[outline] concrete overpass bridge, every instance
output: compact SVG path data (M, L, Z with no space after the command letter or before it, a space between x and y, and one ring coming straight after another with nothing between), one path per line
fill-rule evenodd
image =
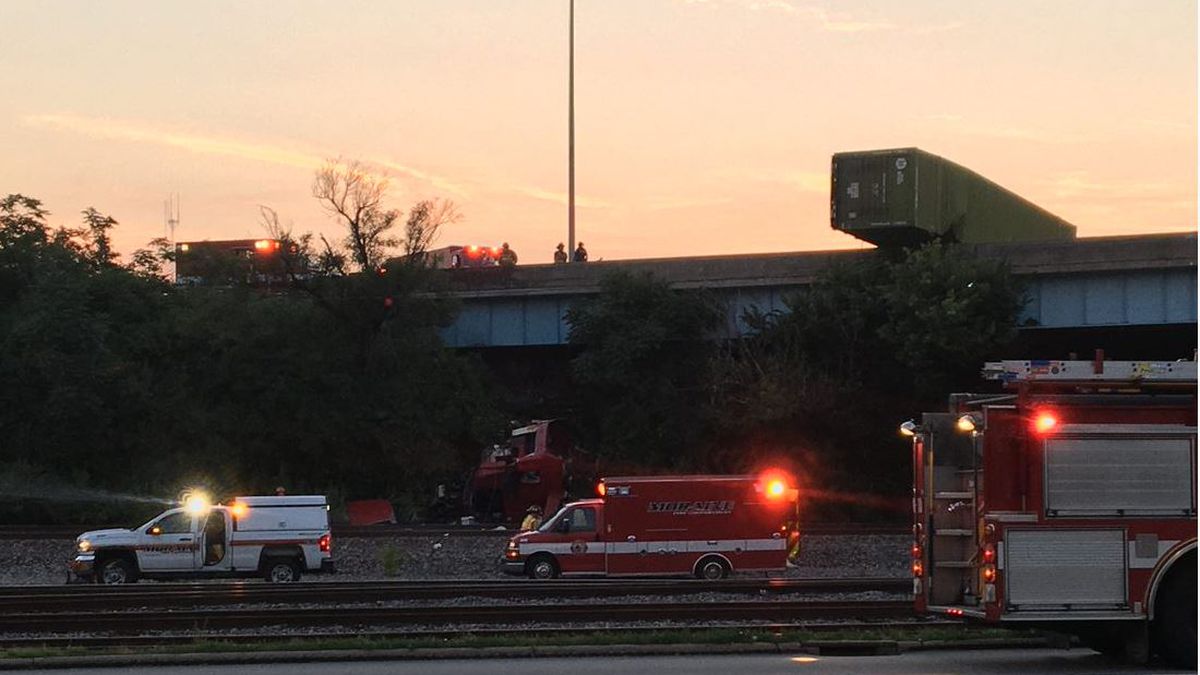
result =
M875 255L874 249L595 262L565 265L524 265L515 267L446 270L452 291L464 304L455 322L442 333L448 345L461 348L548 347L566 344L570 332L564 314L574 303L598 292L601 278L609 272L623 271L635 274L650 272L679 289L706 288L726 305L724 336L737 337L747 330L740 318L744 310L754 305L765 311L785 309L783 297L811 283L819 271L831 263ZM1197 320L1197 235L1193 233L1077 239L1072 241L989 244L971 247L982 257L1006 260L1015 274L1025 280L1029 298L1019 322L1023 337L1084 331L1114 334L1130 330L1149 337L1166 329L1195 348L1195 327Z

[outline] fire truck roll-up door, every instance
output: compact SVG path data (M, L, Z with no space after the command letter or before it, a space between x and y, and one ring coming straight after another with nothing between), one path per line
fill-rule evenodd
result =
M1124 531L1120 529L1085 529L1071 530L1057 529L1009 529L1004 544L1004 565L1006 584L1006 599L1010 611L1115 609L1126 605L1127 589L1126 548Z
M1195 473L1196 429L1182 426L1098 425L1067 425L1059 433L1044 442L1046 517L1090 517L1186 516L1195 515Z

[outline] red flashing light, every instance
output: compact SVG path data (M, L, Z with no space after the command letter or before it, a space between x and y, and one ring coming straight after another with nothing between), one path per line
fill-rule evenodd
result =
M923 562L920 560L914 560L911 566L912 576L917 577L923 576Z
M994 563L996 554L995 548L991 544L987 544L983 549L982 554L982 558L985 563Z
M319 538L318 543L318 547L320 552L327 553L331 551L331 534L324 534Z
M782 480L772 480L767 485L766 491L768 496L772 498L780 498L785 494L786 486Z
M606 494L606 486L604 482L597 483L597 492L600 497L604 497Z
M502 251L500 247L491 247L491 253L492 257L496 258L500 257Z
M265 253L278 250L279 246L279 242L275 240L256 240L254 243L254 247L256 251Z
M797 489L790 487L793 483L792 479L789 474L777 469L771 469L761 473L755 489L772 501L785 500L795 501L798 497Z
M911 548L911 556L914 558L920 558L922 554L922 550L920 544L913 544Z
M1040 412L1035 416L1034 427L1039 434L1047 434L1052 432L1058 427L1058 419L1054 414L1047 412Z
M469 245L466 250L468 256L473 258L478 256L480 252L480 247L473 245Z

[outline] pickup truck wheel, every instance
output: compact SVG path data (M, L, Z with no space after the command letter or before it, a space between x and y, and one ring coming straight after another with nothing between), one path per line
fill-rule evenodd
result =
M290 583L299 581L301 574L300 565L293 559L276 558L278 559L269 559L264 566L264 577L266 581L273 583Z
M532 579L551 579L557 577L560 571L558 565L553 557L546 555L540 555L533 558L526 564L526 573Z
M108 585L132 583L136 582L136 573L129 561L123 558L112 558L102 563L96 578L99 583Z
M728 576L729 571L725 562L719 558L712 557L703 560L697 565L696 576L699 578L710 581L723 579Z

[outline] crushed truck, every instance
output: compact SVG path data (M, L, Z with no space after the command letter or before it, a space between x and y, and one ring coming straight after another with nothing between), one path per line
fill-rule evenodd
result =
M952 395L948 412L924 414L920 423L909 420L900 429L913 438L913 514L912 575L916 609L923 613L1016 627L1031 627L1079 636L1087 645L1141 662L1155 652L1175 664L1195 668L1197 643L1196 490L1197 393L1196 362L1107 361L1101 353L1093 360L1002 361L987 364L983 375L1004 385L1000 393Z
M783 571L799 537L797 526L798 491L790 477L780 471L754 476L683 475L677 476L605 477L597 485L598 498L569 503L536 530L511 537L500 561L506 573L540 579L568 576L693 576L704 579L719 579L740 571Z
M276 583L298 581L303 574L334 572L327 500L324 496L240 496L226 505L212 505L201 495L193 495L180 507L167 510L137 528L99 530L82 533L75 541L75 554L69 565L70 579L107 584L133 583L140 579L202 578L259 576Z
M574 471L587 468L580 461L580 452L575 448L565 420L535 420L528 424L516 427L504 444L493 446L484 451L480 464L473 471L464 495L467 511L487 520L498 515L502 520L519 521L530 506L537 506L545 513L554 513L561 504Z

